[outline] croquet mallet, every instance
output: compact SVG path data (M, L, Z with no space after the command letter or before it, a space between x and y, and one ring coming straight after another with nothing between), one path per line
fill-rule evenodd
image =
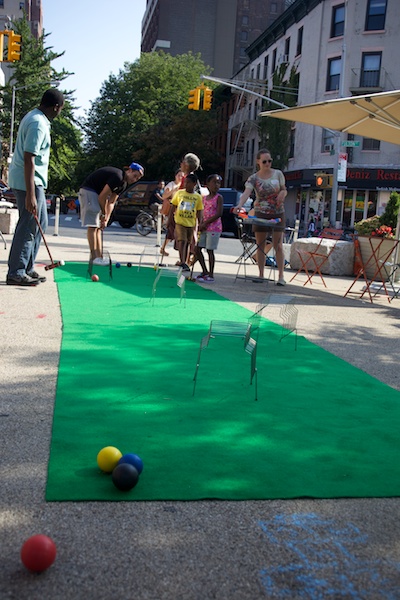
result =
M45 271L50 270L64 265L64 261L54 261L51 254L50 250L45 238L44 233L41 226L38 218L36 214L34 214L34 217L38 226L40 233L48 253L49 257L51 261L51 264L45 266Z

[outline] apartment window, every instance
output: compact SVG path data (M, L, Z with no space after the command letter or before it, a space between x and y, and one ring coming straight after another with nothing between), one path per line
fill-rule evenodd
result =
M326 91L334 91L339 89L340 80L341 64L341 58L333 58L328 60L328 71L327 80Z
M330 152L334 147L335 141L334 134L330 131L326 129L322 129L322 143L321 152Z
M333 7L332 12L331 34L331 38L343 36L344 32L345 18L345 7L344 5L345 4Z
M362 58L362 62L360 83L360 87L372 88L379 87L380 76L381 62L381 53L363 53Z
M256 73L256 79L259 80L260 80L260 72L261 64L260 62L257 66Z
M273 51L272 58L272 66L271 64L272 70L271 68L272 73L274 73L276 68L277 55L277 51L276 47Z
M290 37L285 39L285 49L284 53L286 57L286 60L288 60L290 51Z
M266 56L264 59L264 79L267 79L268 77L268 70L269 56Z
M0 0L0 8L4 8L4 0Z
M244 42L248 40L248 32L246 31L241 31L241 41L245 41Z
M385 26L386 9L387 5L387 0L368 0L365 29L366 31L383 30Z
M363 138L362 145L362 150L369 151L379 151L380 149L380 142L381 141L370 138Z
M302 51L303 37L303 27L302 27L298 29L297 41L296 56L297 56L301 55Z
M277 14L277 3L275 2L271 2L270 7L270 12L275 14L276 12Z
M248 26L249 24L249 19L248 15L243 15L242 18L242 25L244 26Z
M245 47L241 47L240 50L240 57L245 58L246 58L247 54L246 56L246 49Z
M25 6L25 2L20 2L19 6L20 10L24 10Z

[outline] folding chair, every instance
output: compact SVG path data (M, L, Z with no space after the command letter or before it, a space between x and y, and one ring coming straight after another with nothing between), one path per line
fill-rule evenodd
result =
M236 275L235 280L240 278L239 274L241 267L243 267L244 273L245 280L247 276L246 271L246 264L249 260L252 264L253 262L252 256L257 249L257 245L254 234L250 228L244 226L242 217L235 217L238 229L238 234L242 247L242 252L235 262L239 264L238 270Z
M400 267L400 263L393 262L387 261L385 262L381 260L378 262L382 263L382 267L385 274L386 283L391 287L392 297L389 301L400 297L400 286L398 283L396 286L396 275L397 271ZM376 290L374 296L380 292L385 286L383 281ZM375 287L373 283L371 287Z
M301 265L297 272L293 276L290 280L290 283L299 274L304 271L307 277L303 287L308 283L312 284L312 279L317 273L320 277L324 286L327 287L322 274L322 269L329 259L337 244L343 232L342 230L338 230L327 228L321 232L319 242L314 250L296 250L300 259ZM335 242L331 248L323 244L324 239L335 240Z
M394 274L398 267L392 259L392 255L396 258L396 249L400 240L392 240L392 244L388 250L382 250L384 241L384 238L368 238L371 253L365 262L361 252L360 243L358 239L354 239L355 253L355 261L359 266L357 273L353 282L344 295L345 298L351 291L357 281L363 276L365 284L364 288L359 297L363 298L366 293L368 293L371 304L374 298L383 288L390 304L391 299L386 284L387 280L395 293L395 289L393 283ZM367 277L367 268L373 266L372 277ZM389 271L386 270L389 265ZM379 278L379 282L375 281ZM398 291L394 297L398 295ZM374 292L373 296L371 290Z
M235 217L238 225L238 232L242 247L242 253L235 262L239 264L235 279L235 283L237 279L254 279L254 275L250 277L247 275L246 266L247 262L254 264L255 262L253 258L254 253L259 249L256 239L252 231L252 224L254 223L254 219L249 220L244 223L243 219L239 217ZM275 257L271 257L266 254L264 250L266 266L270 268L270 272L266 281L271 279L275 281L275 273L274 269L276 265ZM243 277L239 274L242 267L243 267ZM271 277L271 272L273 273L273 277ZM269 244L270 238L267 239Z
M257 371L256 362L258 337L261 317L265 305L261 303L257 307L255 311L248 321L242 322L215 320L211 321L207 335L202 338L200 345L193 379L194 383L193 388L193 397L195 392L202 351L208 347L210 340L220 336L227 337L235 337L243 340L244 348L245 352L251 355L250 370L250 386L255 380L255 400L257 400L258 389L257 380Z

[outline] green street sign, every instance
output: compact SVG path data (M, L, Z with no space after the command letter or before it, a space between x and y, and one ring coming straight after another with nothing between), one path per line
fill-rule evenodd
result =
M348 140L346 140L341 142L341 146L344 147L359 147L360 145L360 141Z

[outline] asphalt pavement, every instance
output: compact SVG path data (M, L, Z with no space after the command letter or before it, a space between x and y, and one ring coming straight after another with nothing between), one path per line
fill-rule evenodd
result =
M5 235L8 249L0 248L0 321L1 325L0 416L1 481L0 494L0 598L20 600L175 600L336 599L391 600L400 598L400 503L398 498L313 500L309 498L251 502L200 501L196 502L119 502L46 503L44 499L62 327L58 295L52 271L45 272L49 280L34 289L5 285L7 257L12 235ZM353 279L326 276L327 289L318 281L303 288L304 276L300 276L283 288L235 278L241 246L237 240L222 239L217 257L214 290L252 310L269 293L294 295L299 312L298 333L400 391L398 344L400 298L389 303L384 295L376 297L374 303L359 298L363 284L354 286L358 293L343 297ZM105 234L105 245L114 261L134 262L142 255L143 264L153 265L158 253L155 234L143 239L133 231L110 227ZM55 260L84 261L88 258L87 245L76 215L61 216L59 235L54 237L52 226L47 237ZM58 554L54 565L41 575L31 574L22 566L19 555L22 542L35 533L46 533L57 543ZM49 257L42 243L38 269L42 274ZM172 266L178 258L173 248L165 261ZM324 373L315 372L316 385ZM294 272L287 271L287 282Z

